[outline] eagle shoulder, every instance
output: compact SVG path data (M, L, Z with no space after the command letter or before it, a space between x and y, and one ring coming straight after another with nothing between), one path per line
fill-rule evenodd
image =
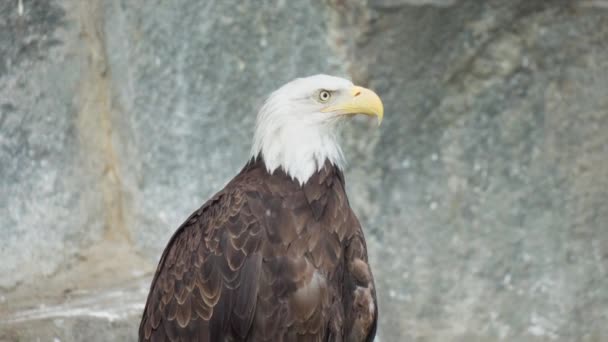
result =
M163 253L153 280L139 330L140 341L156 340L160 341L187 340L212 341L231 335L237 339L244 339L250 330L255 310L258 279L262 259L259 253L262 235L257 214L251 208L248 193L259 182L253 177L238 177L189 217L178 229L170 240Z

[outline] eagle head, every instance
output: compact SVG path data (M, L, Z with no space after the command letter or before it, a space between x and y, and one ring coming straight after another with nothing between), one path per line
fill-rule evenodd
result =
M344 158L337 140L339 123L357 114L376 116L379 125L383 117L383 105L378 95L371 90L354 85L351 81L342 78L325 75L316 75L296 79L284 85L270 95L258 113L252 149L252 157L262 156L269 173L280 167L290 176L303 184L328 161L337 167L342 169Z

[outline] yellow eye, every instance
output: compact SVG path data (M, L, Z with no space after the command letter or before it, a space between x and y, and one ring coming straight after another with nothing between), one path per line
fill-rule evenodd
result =
M325 90L321 90L319 93L318 98L320 102L324 103L330 100L331 96L331 94L329 91Z

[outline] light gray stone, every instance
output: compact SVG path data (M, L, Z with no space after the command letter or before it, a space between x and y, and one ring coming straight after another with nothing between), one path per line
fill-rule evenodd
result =
M89 153L83 143L80 128L86 114L80 111L78 100L81 72L86 63L80 53L78 27L66 18L66 8L54 1L27 2L20 14L17 1L2 1L0 6L0 255L3 261L0 265L0 293L36 276L47 276L53 274L82 248L100 236L103 229L102 212L99 205L100 197L97 187L100 178L92 171L100 158Z
M580 8L558 2L469 2L447 9L428 7L404 7L392 12L371 15L364 33L351 43L350 57L367 56L365 74L371 85L379 90L386 104L386 124L366 163L369 169L381 168L368 182L365 174L355 180L368 183L368 195L355 205L371 213L365 218L379 290L381 313L380 336L382 340L479 341L500 340L574 340L597 341L607 338L608 268L608 175L608 104L605 90L608 85L608 38L607 13ZM338 18L338 23L355 30L364 26L351 12Z
M424 6L428 5L431 6L446 7L455 5L457 2L457 0L372 0L368 2L372 8L383 9L390 9L398 7L407 6Z
M0 321L0 341L56 341L71 342L88 341L92 342L111 341L136 341L139 318L144 307L145 301L151 278L147 277L130 284L110 287L94 291L79 291L62 295L57 302L46 302L38 306L12 312L11 316Z

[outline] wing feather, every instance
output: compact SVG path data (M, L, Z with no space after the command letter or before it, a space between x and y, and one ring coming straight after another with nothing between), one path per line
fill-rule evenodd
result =
M186 220L173 236L164 252L153 280L140 326L140 341L215 340L219 336L234 336L241 340L249 333L254 316L258 286L258 276L261 265L261 256L256 252L260 246L261 235L257 217L253 213L245 190L252 185L250 181L242 181L227 187ZM260 207L259 202L252 205Z

